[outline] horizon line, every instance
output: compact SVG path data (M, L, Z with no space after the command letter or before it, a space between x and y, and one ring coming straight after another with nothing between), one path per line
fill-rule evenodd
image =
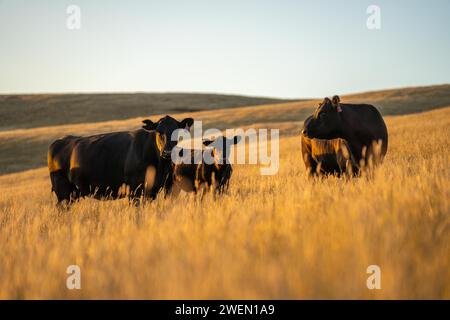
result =
M207 95L238 96L243 97L269 99L280 100L290 100L294 101L303 100L310 100L321 99L321 97L279 97L247 94L210 91L144 91L138 90L136 91L68 91L52 92L46 91L38 92L14 92L10 93L0 92L0 96L30 96L47 95L51 96L74 95L114 95L127 94L131 95L136 94L169 94ZM377 92L384 91L399 90L430 87L450 86L450 83L437 83L435 84L418 85L408 86L396 86L387 88L371 89L360 91L355 91L339 93L337 94L344 96Z

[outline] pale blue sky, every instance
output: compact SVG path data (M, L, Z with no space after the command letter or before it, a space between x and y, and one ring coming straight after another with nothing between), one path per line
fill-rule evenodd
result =
M179 1L165 0L154 1L46 0L0 0L0 93L149 91L147 92L210 92L282 97L311 97L396 87L450 83L450 0L413 1L401 0L390 1L360 0L326 1L202 0ZM71 3L81 7L81 30L72 31L66 28L66 9ZM366 26L367 15L366 10L371 3L381 7L381 30L368 30Z

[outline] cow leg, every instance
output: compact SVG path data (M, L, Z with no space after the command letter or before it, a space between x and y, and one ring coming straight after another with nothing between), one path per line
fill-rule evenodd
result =
M318 163L316 161L312 160L306 167L307 176L311 178L311 177L318 176L320 172L320 167Z
M75 168L70 170L70 179L73 185L75 185L77 190L76 191L76 198L84 197L88 196L92 193L91 192L89 184L85 182L79 169L80 168Z
M310 177L314 176L317 172L316 173L317 167L317 162L312 158L311 154L307 152L303 152L302 154L305 166L306 172L308 177Z
M156 199L159 192L164 188L166 191L171 189L172 183L169 184L169 186L166 186L166 182L167 178L165 175L168 173L164 172L161 172L162 169L158 168L155 178L155 182L151 189L150 189L148 193L146 192L145 196L151 199L151 200L155 200Z
M378 141L374 140L368 145L366 158L366 162L371 164L373 166L377 166L382 163L383 157L383 149L382 140L378 140Z
M166 178L164 183L165 197L166 199L171 192L173 185L173 177L170 173Z
M125 184L129 187L128 196L129 201L130 205L136 206L137 207L140 205L142 196L146 193L145 186L144 187L145 182L137 178L137 177L142 175L137 174L133 174L125 177Z
M347 159L349 158L349 151L345 149L345 146L344 146L340 148L336 154L336 157L337 167L335 171L336 172L338 177L340 177L345 173L346 173L349 168L348 167L348 163Z

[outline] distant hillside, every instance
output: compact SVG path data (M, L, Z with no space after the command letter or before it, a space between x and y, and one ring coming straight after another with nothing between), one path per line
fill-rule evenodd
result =
M121 120L141 116L157 114L168 114L235 107L248 106L285 102L290 100L231 95L177 93L118 93L116 94L47 94L25 95L0 95L0 130L6 130L47 126L96 122L112 120Z
M345 102L361 102L373 104L381 111L383 115L395 115L415 113L448 106L450 103L450 84L445 84L443 85L439 85L418 87L402 88L377 91L354 94L345 96Z
M222 109L265 105L274 105L278 106L287 102L297 101L290 105L295 109L298 103L302 106L316 107L316 100L290 100L232 95L177 93L119 93L115 94L47 94L25 95L0 95L0 131L61 125L102 122L113 120L122 120L153 115L185 113ZM450 105L450 84L444 85L394 89L360 93L343 96L343 102L361 102L374 104L384 115L393 115L414 113ZM278 115L292 120L292 114ZM246 122L252 123L253 119L248 118ZM272 106L271 109L278 107Z

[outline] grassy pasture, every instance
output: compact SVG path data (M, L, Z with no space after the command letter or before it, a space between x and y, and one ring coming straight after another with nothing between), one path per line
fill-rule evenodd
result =
M78 202L69 212L61 213L54 208L55 198L51 193L47 169L41 168L0 176L0 298L187 298L254 298L259 299L278 298L366 298L370 299L423 298L450 298L450 167L450 107L418 114L386 117L390 137L388 154L383 165L376 170L372 178L363 177L349 181L335 178L308 180L302 163L297 133L303 114L301 105L279 105L282 110L296 110L289 122L274 106L236 109L231 112L220 110L216 113L200 112L195 118L206 119L208 125L221 124L222 114L227 116L226 125L251 125L244 122L252 115L256 126L277 127L282 129L279 173L274 176L260 176L258 166L236 165L229 192L218 200L208 195L203 201L191 195L181 195L177 198L160 199L140 208L129 207L125 201L97 201L88 199ZM10 141L9 154L13 159L18 150L11 141L22 141L21 148L34 148L39 153L50 138L69 130L86 133L133 127L138 119L124 121L0 132L0 141ZM81 267L82 290L69 291L66 287L66 267L74 263ZM380 265L382 274L382 290L368 290L366 286L366 267L373 264ZM19 171L21 161L32 163L37 167L43 164L25 152L16 161Z

